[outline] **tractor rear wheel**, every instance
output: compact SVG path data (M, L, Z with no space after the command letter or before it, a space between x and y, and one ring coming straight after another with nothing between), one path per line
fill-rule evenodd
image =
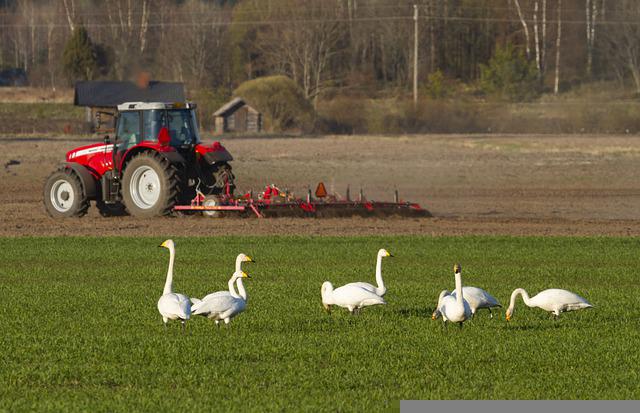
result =
M79 176L71 168L60 168L49 176L45 182L43 199L46 210L49 215L54 218L69 217L80 217L86 214L89 207L89 202Z
M175 167L160 155L154 152L143 152L133 157L125 167L122 183L122 196L125 207L131 215L139 217L148 217L161 216L170 214L176 202L179 178Z

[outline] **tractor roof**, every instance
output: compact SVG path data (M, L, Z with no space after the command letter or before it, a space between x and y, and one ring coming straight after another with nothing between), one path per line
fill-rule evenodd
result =
M126 102L117 106L118 111L150 110L155 109L193 109L197 106L195 104L187 102L175 102L171 103L163 102Z

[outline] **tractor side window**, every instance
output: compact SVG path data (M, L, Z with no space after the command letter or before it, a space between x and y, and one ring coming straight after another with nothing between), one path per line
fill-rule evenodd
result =
M117 143L119 151L126 150L136 145L141 141L140 124L140 113L137 111L127 111L121 113L118 123L117 139Z
M169 110L167 113L168 127L171 138L171 144L174 146L180 146L180 145L196 143L199 141L195 131L193 127L191 111L187 110Z

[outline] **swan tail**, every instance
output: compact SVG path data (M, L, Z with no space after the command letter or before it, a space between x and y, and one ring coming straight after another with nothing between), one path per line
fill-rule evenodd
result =
M192 305L194 305L198 304L202 302L203 301L197 298L191 297L193 298L190 298Z

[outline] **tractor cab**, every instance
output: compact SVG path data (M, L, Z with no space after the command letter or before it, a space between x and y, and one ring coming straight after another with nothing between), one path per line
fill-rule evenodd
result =
M118 115L116 119L115 138L115 145L113 153L114 166L119 170L123 167L122 160L129 150L141 144L148 146L159 146L165 149L173 148L186 155L193 150L194 146L201 143L198 129L198 125L195 113L196 105L189 103L154 103L132 102L118 105Z

